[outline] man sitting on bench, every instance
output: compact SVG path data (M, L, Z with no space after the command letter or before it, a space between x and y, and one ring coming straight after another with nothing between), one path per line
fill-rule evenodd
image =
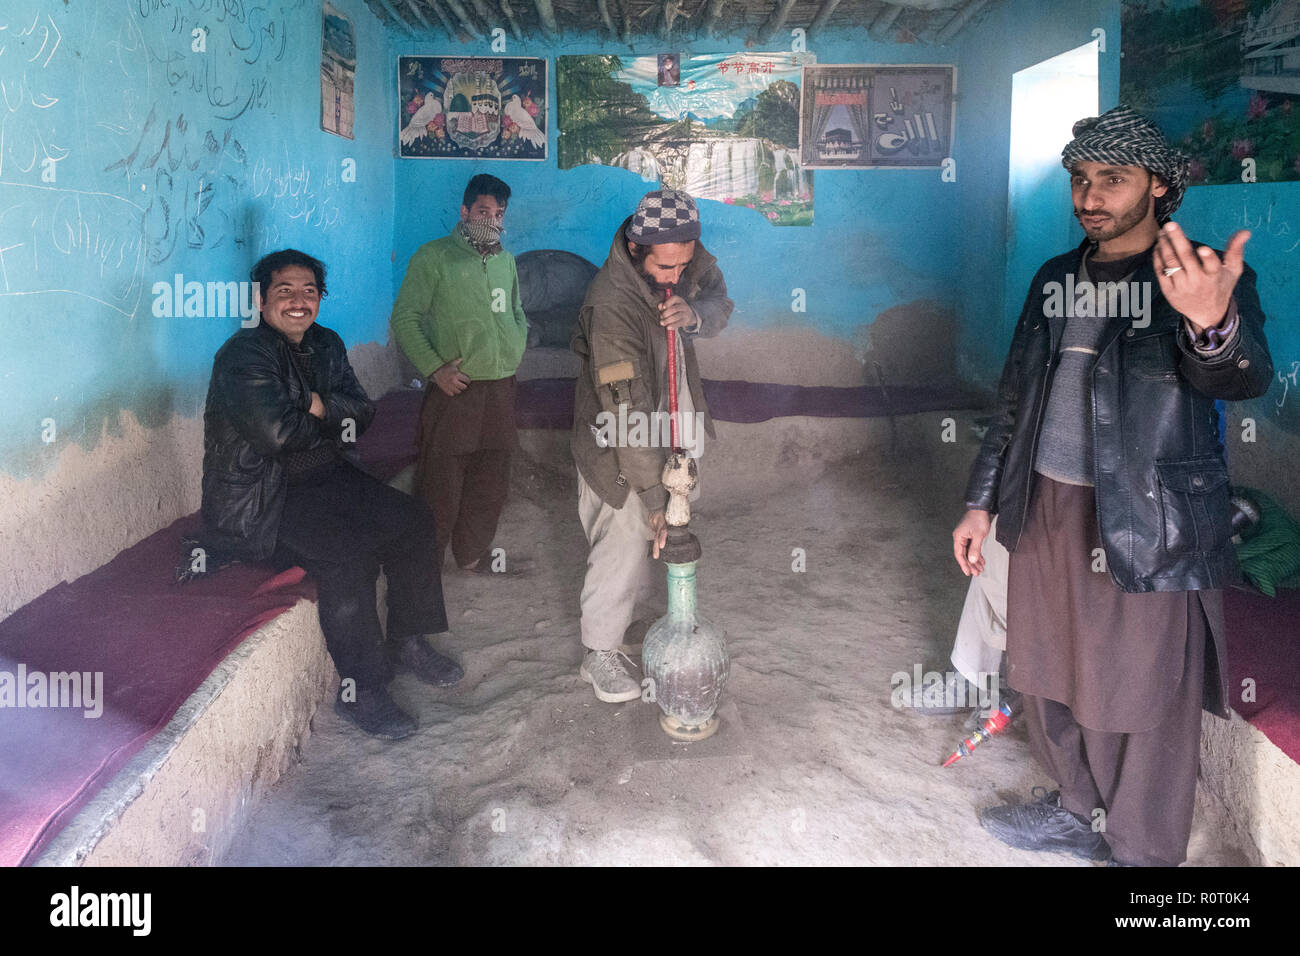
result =
M400 709L386 691L395 664L405 665L428 683L440 686L455 683L464 675L458 664L435 651L423 636L448 630L431 514L423 503L369 476L352 463L344 451L372 421L376 410L355 376L339 334L314 322L326 290L324 264L297 250L282 250L263 257L250 273L258 293L261 322L232 334L216 354L206 401L200 544L225 559L274 562L278 568L303 567L317 583L320 624L342 682L335 710L371 735L397 740L415 732L417 720ZM376 610L376 580L382 566L388 581L387 643Z

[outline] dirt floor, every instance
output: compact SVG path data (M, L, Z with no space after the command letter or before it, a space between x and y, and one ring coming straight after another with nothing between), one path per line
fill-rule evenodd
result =
M1070 856L1013 851L982 832L976 820L981 807L1027 799L1031 786L1051 783L1034 763L1020 725L948 770L939 765L963 736L962 717L926 717L890 707L892 673L946 663L967 583L952 559L950 531L959 514L964 469L914 450L841 462L786 493L740 502L709 493L707 455L693 527L703 543L699 598L700 611L725 629L732 664L717 736L695 744L673 744L658 728L656 704L600 704L579 676L578 597L587 555L571 477L522 460L498 540L510 560L532 561L531 573L519 577L446 574L444 586L454 638L443 646L463 663L467 676L457 687L439 690L403 675L392 687L394 696L421 720L418 734L397 744L367 738L322 704L299 765L259 804L223 862L238 865L675 864L1093 865ZM1245 856L1222 844L1212 811L1200 802L1188 860L1195 865L1241 865ZM794 548L806 550L806 572L791 571Z

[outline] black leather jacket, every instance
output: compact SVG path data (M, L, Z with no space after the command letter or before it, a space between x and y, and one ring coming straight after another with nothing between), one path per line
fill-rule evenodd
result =
M343 341L334 331L314 323L304 333L303 344L311 348L317 390L327 411L323 420L309 414L311 390L291 356L286 338L265 322L237 332L217 351L204 410L205 442L202 483L201 542L210 552L246 560L263 560L273 553L287 486L283 454L308 450L324 442L334 442L345 455L353 448L342 440L349 418L355 425L345 431L359 436L372 421L375 409L351 368Z
M1195 354L1183 327L1183 317L1163 298L1149 259L1132 275L1132 282L1150 282L1150 324L1138 329L1130 316L1110 318L1092 374L1092 423L1099 528L1111 577L1127 592L1217 589L1239 578L1239 568L1231 542L1228 470L1219 438L1215 399L1238 401L1264 395L1272 379L1272 365L1264 333L1254 271L1247 266L1233 291L1239 317L1239 333L1226 353L1208 360ZM1014 552L1020 539L1035 479L1033 466L1064 319L1047 318L1048 283L1066 283L1067 272L1077 275L1087 240L1074 251L1047 261L1036 275L1017 324L998 390L996 413L974 463L966 494L966 506L998 513L998 541Z

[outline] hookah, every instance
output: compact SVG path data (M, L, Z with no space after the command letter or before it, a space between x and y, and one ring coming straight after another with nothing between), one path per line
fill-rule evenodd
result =
M697 461L683 452L678 439L677 363L676 329L667 328L669 402L671 453L662 471L662 481L670 496L666 512L667 542L660 554L667 567L668 612L651 626L644 639L642 651L643 672L650 678L653 697L661 709L660 724L666 734L678 741L699 741L714 735L720 723L715 711L730 670L724 632L697 612L696 566L703 553L698 538L689 530L690 512L688 496L698 483ZM665 302L674 295L671 286L664 293Z

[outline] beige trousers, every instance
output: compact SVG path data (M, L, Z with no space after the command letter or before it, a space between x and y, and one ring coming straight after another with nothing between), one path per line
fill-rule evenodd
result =
M665 567L650 556L651 537L646 510L638 495L630 492L622 508L616 509L604 502L578 473L579 515L589 546L586 574L581 595L581 641L586 648L597 650L610 650L620 647L627 629L634 619L637 603L650 604L665 579Z
M951 656L952 665L969 681L982 685L979 674L997 674L1006 643L1006 626L1009 553L995 538L997 517L994 516L990 531L982 546L986 569L979 575L972 577L959 623Z

